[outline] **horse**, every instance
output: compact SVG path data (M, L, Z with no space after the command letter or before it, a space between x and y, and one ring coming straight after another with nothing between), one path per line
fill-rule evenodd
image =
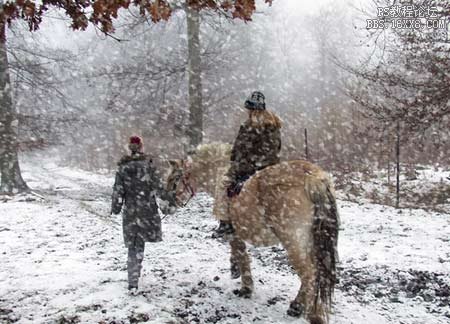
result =
M222 180L229 164L230 147L225 144L206 144L198 147L195 153L186 159L170 161L171 169L167 181L167 190L175 190L177 200L184 206L195 193L195 185L198 191L205 191L215 198L213 213L228 212L236 232L229 238L231 249L231 263L236 263L241 275L241 288L237 291L237 295L250 298L254 288L246 242L257 246L269 246L281 243L286 250L289 262L300 278L301 286L297 295L288 308L287 315L299 317L304 313L311 324L328 324L331 310L332 296L337 279L336 272L339 218L333 185L328 175L319 167L305 160L295 160L282 162L259 171L245 182L239 195L232 198L226 196Z

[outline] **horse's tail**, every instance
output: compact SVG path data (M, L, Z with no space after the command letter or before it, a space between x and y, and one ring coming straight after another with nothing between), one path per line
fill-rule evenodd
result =
M306 188L311 200L314 205L314 212L312 229L313 243L313 254L316 271L314 308L316 309L319 301L326 308L330 309L335 284L337 280L336 273L336 264L338 260L337 246L339 223L339 218L334 190L331 181L326 175L320 178L312 177L306 181Z

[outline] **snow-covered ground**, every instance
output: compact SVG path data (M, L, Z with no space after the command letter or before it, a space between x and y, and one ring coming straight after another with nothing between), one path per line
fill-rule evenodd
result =
M210 238L216 222L211 215L212 199L201 193L185 208L163 220L164 242L147 245L139 296L127 295L126 268L126 251L123 245L119 216L109 216L110 193L113 180L112 176L99 175L57 166L46 161L35 159L23 164L24 176L37 195L16 198L0 202L0 323L233 323L307 323L305 320L288 317L285 310L301 285L287 263L283 250L279 247L259 249L249 248L254 256L252 265L256 289L252 299L240 299L231 292L239 286L239 280L229 279L229 249L226 243ZM332 323L379 324L388 323L417 324L441 324L450 322L450 214L405 209L398 210L380 205L360 204L339 200L342 225L339 241L340 263L340 282L336 291Z
M421 208L427 210L432 210L450 214L450 169L441 167L417 166L414 172L410 171L405 175L405 167L402 165L402 173L400 179L400 206L404 208ZM396 181L394 172L392 170L389 179L386 170L375 172L369 176L356 172L350 174L346 174L344 182L340 181L341 190L338 195L341 199L367 203L368 202L380 203L386 205L394 206L396 199Z

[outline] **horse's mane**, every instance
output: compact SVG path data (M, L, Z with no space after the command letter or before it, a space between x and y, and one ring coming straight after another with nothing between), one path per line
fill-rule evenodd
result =
M214 142L215 143L202 144L198 146L193 156L193 160L202 164L207 163L205 164L213 163L224 164L224 163L228 164L230 159L231 151L231 145L226 143Z
M231 145L224 143L212 143L199 145L191 156L192 161L191 170L193 176L197 182L198 190L205 191L214 196L217 190L217 184L220 183L223 176L229 167L231 151Z

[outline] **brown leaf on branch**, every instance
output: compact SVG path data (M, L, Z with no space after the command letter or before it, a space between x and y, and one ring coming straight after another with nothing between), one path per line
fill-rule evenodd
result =
M5 3L0 8L0 23L6 23L10 24L14 19L22 19L27 22L31 31L37 30L46 11L51 7L60 8L71 20L71 27L76 30L80 29L83 30L87 28L89 22L99 27L104 33L109 33L114 31L113 20L118 18L119 9L128 9L131 3L138 8L141 15L150 17L152 21L156 23L162 20L168 20L173 13L173 9L167 0L42 0L38 6L34 0L18 0ZM249 21L256 9L255 0L229 0L225 1L209 0L187 0L187 5L192 8L198 10L203 10L223 11L231 13L233 18ZM265 0L265 3L271 5L273 0Z
M253 13L256 9L255 1L253 0L236 0L235 2L234 9L232 12L233 18L237 18L242 19L245 21L247 21L251 20L251 17Z
M158 22L162 20L168 20L171 15L172 11L170 6L166 1L162 0L156 0L155 2L149 5L149 9L148 11L150 15L153 22Z

